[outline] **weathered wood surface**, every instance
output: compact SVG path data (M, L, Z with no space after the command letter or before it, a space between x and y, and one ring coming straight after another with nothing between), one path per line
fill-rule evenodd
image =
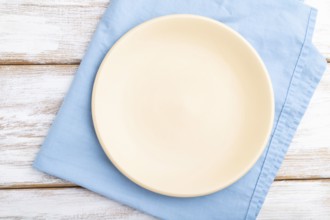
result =
M91 219L142 219L154 219L149 216L93 193L81 188L58 188L56 189L30 189L8 190L0 190L0 219ZM322 220L329 219L330 213L330 181L276 181L273 185L258 218L260 220L289 219L315 219Z
M330 180L318 181L308 180L310 181L278 181L274 182L264 204L258 217L259 220L263 219L272 220L282 219L287 220L303 220L307 219L328 220L330 219Z
M104 11L109 3L109 0L49 0L9 0L0 0L0 38L1 42L0 51L0 64L24 64L29 63L37 64L53 63L51 64L68 63L79 63L89 42L98 22Z
M62 184L63 181L40 173L32 169L31 164L51 124L63 98L70 84L76 66L63 66L57 65L53 66L39 65L30 65L26 66L0 66L0 138L1 142L0 147L0 188L12 185L16 186L34 184Z
M49 189L2 190L0 190L0 219L71 219L84 219L88 220L107 219L114 219L118 220L122 219L141 220L153 219L153 218L133 209L110 200L91 192L81 188L53 188Z
M77 66L73 65L18 65L11 65L7 66L0 66L0 129L0 137L1 141L0 148L0 188L41 186L44 184L47 186L54 184L59 186L69 184L58 179L39 173L31 168L32 162L57 112L72 79ZM287 156L279 173L277 179L298 179L321 178L330 178L330 137L329 133L330 123L330 119L329 115L330 109L330 66L316 91L309 108L306 113L291 145Z
M102 14L110 0L0 0L0 219L26 218L37 219L150 219L151 217L85 190L65 181L41 173L32 169L31 164L57 112L90 39ZM297 132L285 160L262 209L259 219L329 219L330 213L330 114L330 63L327 72L316 92ZM330 0L305 0L320 11L314 36L314 41L319 50L330 60ZM8 65L10 64L35 64L33 65Z
M0 53L0 64L26 64L30 63L49 64L75 64L79 63L89 42L98 22L110 0L87 0L83 1L75 0L37 0L39 1L31 0L0 0L0 38L1 42ZM318 21L314 37L314 42L319 49L326 57L330 58L330 20L328 15L330 10L330 0L308 0L307 3L319 9Z

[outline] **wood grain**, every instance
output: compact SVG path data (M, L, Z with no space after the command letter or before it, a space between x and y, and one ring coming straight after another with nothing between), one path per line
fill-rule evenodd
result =
M53 189L31 189L9 190L0 190L0 219L76 219L153 219L152 217L130 208L81 188L69 188ZM273 185L258 218L260 220L289 219L327 219L330 215L330 181L276 181Z
M153 218L140 212L105 198L81 188L64 188L56 189L37 189L15 190L0 190L0 219L84 219L88 220L103 219L114 219L118 220L123 219L142 220L153 219Z
M78 64L82 57L99 20L108 4L110 0L84 0L86 1L71 0L67 1L63 0L23 0L14 0L10 1L4 0L0 0L0 64ZM307 3L319 9L319 14L316 28L314 36L314 42L319 49L326 57L330 58L330 19L328 19L328 13L330 10L330 0L308 0Z
M40 173L32 169L31 164L52 122L72 79L77 66L50 66L43 65L39 66L0 66L0 138L1 142L0 147L0 187L11 185L16 187L22 184L26 185L33 184L63 184L63 181Z
M83 1L73 0L65 1L67 0L14 0L10 1L6 0L0 0L0 64L26 64L30 63L37 64L62 64L79 63L89 42L98 22L109 3L109 0L87 0Z
M280 181L274 182L258 217L259 220L290 219L294 220L298 219L302 220L309 219L328 220L330 215L330 180L324 181Z
M8 188L54 186L71 186L72 184L41 173L32 169L31 164L57 112L76 70L77 66L73 65L26 65L0 66L0 114L0 138L1 142L0 147L0 188ZM330 178L330 138L329 134L330 120L329 114L330 110L330 63L329 67L311 102L310 106L295 136L283 165L278 175L277 179L298 179L321 178Z

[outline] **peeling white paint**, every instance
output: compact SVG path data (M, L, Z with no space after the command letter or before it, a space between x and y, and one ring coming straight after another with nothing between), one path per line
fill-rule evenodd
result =
M91 6L97 4L104 4L104 5L110 2L112 0L52 0L54 1L50 0L0 0L0 4L3 5L3 4L12 5L29 5L27 4L40 5L45 6L45 5L64 6L80 6L78 7L85 6Z
M53 24L48 23L46 18L38 16L2 15L0 18L0 53L29 53L29 55L35 55L47 51L53 50L57 50L59 46L59 42L61 34L61 30L60 27Z

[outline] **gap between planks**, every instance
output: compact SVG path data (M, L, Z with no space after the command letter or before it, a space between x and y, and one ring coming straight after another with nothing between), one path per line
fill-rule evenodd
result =
M65 62L65 60L62 64L62 62L52 63L53 62L47 63L42 63L24 62L20 62L14 63L16 62L5 63L1 63L0 61L0 67L3 66L21 66L79 66L80 64L80 62ZM326 62L330 63L330 57L329 60Z
M54 63L50 62L51 63L41 63L25 62L17 61L19 62L2 63L0 61L0 66L25 66L23 65L32 66L64 66L73 66L80 65L80 63L79 61L75 62L66 62L66 61ZM329 63L330 63L330 58L325 58L326 62Z
M0 66L22 66L26 65L33 66L51 66L64 65L73 66L80 65L80 62L65 62L61 63L63 62L53 63L44 63L42 64L38 63L22 62L15 63L11 62L12 63L0 63ZM327 58L325 59L327 63L330 63L330 58Z
M19 185L21 184L6 186L0 186L0 191L3 190L15 190L34 189L53 189L72 188L85 188L78 185L71 183L61 183L59 184L31 184ZM315 181L322 182L330 182L330 178L300 178L302 179L295 178L297 179L275 179L274 182L311 182Z

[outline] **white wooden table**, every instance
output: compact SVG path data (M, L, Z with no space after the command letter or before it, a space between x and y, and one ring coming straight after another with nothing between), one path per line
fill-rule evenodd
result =
M108 0L0 0L0 219L26 218L41 219L102 219L151 219L151 217L130 208L111 201L73 184L41 173L32 169L31 164L57 112L99 19L108 4ZM315 94L291 145L286 158L270 191L258 219L330 219L330 69L329 67ZM330 62L330 0L307 0L308 4L320 9L314 39L315 44Z

